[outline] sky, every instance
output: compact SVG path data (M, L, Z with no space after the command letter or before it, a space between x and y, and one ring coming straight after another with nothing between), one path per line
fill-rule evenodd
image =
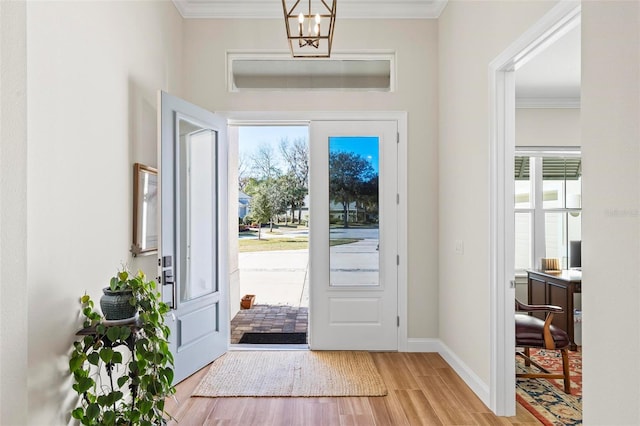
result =
M342 136L340 137L330 137L330 151L352 152L358 154L369 161L375 172L379 173L379 151L378 142L379 138L374 136L358 137Z
M241 157L244 156L248 159L255 153L260 146L267 144L272 147L273 153L279 157L279 149L280 141L285 138L292 142L297 139L301 138L308 142L308 126L243 126L239 128L239 153Z
M279 145L281 140L286 138L291 142L301 138L308 142L309 137L307 126L243 126L239 128L239 154L248 158L263 144L267 144L272 147L273 153L279 157ZM347 151L354 152L369 160L376 173L379 171L379 150L377 137L357 137L344 136L340 137L332 137L330 149L334 151ZM284 163L280 165L284 169Z

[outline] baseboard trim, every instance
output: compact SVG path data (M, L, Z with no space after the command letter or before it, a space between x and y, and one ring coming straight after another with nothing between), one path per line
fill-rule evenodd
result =
M490 387L478 376L449 348L442 342L440 344L443 349L439 353L481 400L487 407L491 407L490 394Z
M432 338L409 338L407 341L407 352L435 352L440 353L442 346L440 339Z
M443 358L482 401L488 407L490 407L490 390L488 385L484 382L448 347L439 339L433 338L409 338L407 341L407 352L438 352Z

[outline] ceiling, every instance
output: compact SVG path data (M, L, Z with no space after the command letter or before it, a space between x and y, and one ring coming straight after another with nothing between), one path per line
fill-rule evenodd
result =
M581 34L580 25L577 26L545 49L515 72L517 102L519 107L579 107L580 103L581 75Z
M447 0L338 0L337 9L340 18L427 18L438 18L446 4ZM282 2L278 0L172 0L184 18L283 18ZM293 4L293 0L287 0L287 5Z

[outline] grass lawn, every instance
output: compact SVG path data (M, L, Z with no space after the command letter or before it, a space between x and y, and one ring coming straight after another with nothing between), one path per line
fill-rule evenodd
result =
M257 240L259 239L239 239L239 252L245 252L270 251L283 250L295 250L308 248L308 237L298 237L294 238L274 238Z
M274 238L257 240L259 239L239 239L239 252L245 252L270 251L283 250L289 250L308 249L308 237L298 237L294 238ZM330 240L330 245L332 246L344 244L348 244L361 240L354 238L344 238L342 239L334 239Z
M279 224L274 224L274 228L275 230L280 229L288 230L297 229L303 230L304 229L308 229L308 226L296 224L292 224L290 223L286 225L285 225L281 223Z

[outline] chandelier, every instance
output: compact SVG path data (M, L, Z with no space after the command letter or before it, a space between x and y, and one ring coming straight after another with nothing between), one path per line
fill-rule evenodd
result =
M296 58L311 58L330 57L336 16L336 0L313 0L313 10L312 6L312 0L305 1L301 0L282 0L287 36L292 56ZM288 4L294 4L289 8ZM330 7L327 2L331 3Z

